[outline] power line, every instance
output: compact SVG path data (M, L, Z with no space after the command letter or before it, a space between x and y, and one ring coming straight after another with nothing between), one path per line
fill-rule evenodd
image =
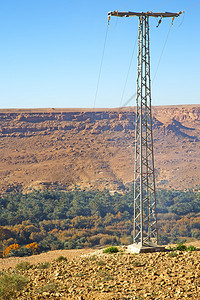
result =
M166 47L167 41L168 41L172 26L172 24L171 24L168 32L167 35L163 48L160 56L156 70L152 81L152 86L155 80L155 78L157 74L161 61L162 57L163 57L164 51Z
M101 60L99 72L97 83L96 91L94 100L94 104L93 106L95 109L97 97L98 93L100 80L102 69L104 57L106 45L107 40L108 32L109 25L107 25L105 37L103 49Z
M185 11L183 11L183 15L181 23L177 26L180 27L181 27L184 21L185 17Z
M186 11L194 7L200 3L200 1L198 1L198 2L194 4L183 11Z
M157 67L153 78L152 84L154 83L155 79L156 76L161 62L162 57L164 53L164 51L166 47L167 41L168 41L172 26L172 23L171 25L168 32L163 48L161 53ZM183 16L183 17L182 21L179 26L179 28L182 24L184 20L185 12L194 7L200 3L200 1L197 2L189 7L183 11L182 10ZM166 3L172 0L167 0L169 1L165 1L162 5L161 3L161 6Z
M164 2L152 10L152 11L156 10L156 9L161 7L165 4L171 1L172 0L168 0Z
M134 54L135 52L137 40L137 35L135 40L133 49L130 62L126 78L123 91L122 94L121 100L120 103L120 107L122 104L122 100L123 102L124 95L126 88L129 76L132 63Z
M123 5L120 9L120 10L125 7L129 4L135 0L131 0L129 1Z
M136 91L122 106L119 108L121 109L127 106L131 101L132 100L136 97Z

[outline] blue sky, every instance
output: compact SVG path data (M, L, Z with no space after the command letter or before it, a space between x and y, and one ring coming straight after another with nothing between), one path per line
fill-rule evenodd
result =
M137 48L133 51L137 39L138 23L138 18L112 18L108 30L107 39L96 101L95 97L107 25L107 12L115 10L140 11L170 11L175 12L186 10L184 15L175 20L174 25L171 29L164 53L157 70L159 59L169 31L171 19L165 19L157 29L157 19L151 18L150 28L151 48L151 79L155 78L152 85L152 105L200 104L199 79L200 61L199 57L200 49L200 26L199 19L200 3L193 7L197 0L146 1L110 0L93 1L69 0L1 0L0 5L0 108L75 107L117 107L126 102L136 91L137 61ZM133 58L125 91L124 90L132 54ZM135 105L135 98L128 104Z

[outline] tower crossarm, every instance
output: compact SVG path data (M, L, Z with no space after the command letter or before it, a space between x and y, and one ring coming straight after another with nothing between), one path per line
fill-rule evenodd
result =
M165 18L169 17L173 18L178 17L183 13L181 12L176 13L166 12L154 12L150 11L146 12L129 12L131 11L125 12L114 11L112 12L108 12L108 17L114 16L121 17L136 17L145 16L158 17Z

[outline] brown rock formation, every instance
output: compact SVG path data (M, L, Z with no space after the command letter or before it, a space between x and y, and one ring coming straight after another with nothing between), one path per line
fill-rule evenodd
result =
M89 188L93 187L98 188L122 189L133 181L134 157L134 136L135 108L125 108L121 109L68 109L0 110L0 190L11 189L13 185L20 185L24 188L40 188L54 184L58 184L67 188L71 188L75 185ZM158 187L179 189L192 188L199 184L200 172L200 140L200 105L189 105L187 106L162 106L153 108L153 121L155 156L156 178Z

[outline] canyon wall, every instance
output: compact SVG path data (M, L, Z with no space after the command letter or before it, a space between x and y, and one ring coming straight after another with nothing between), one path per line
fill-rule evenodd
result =
M79 186L83 188L94 188L114 190L123 190L130 186L133 181L134 163L135 107L112 109L48 109L0 110L0 190L5 191L12 190L13 186L26 190L41 189L47 186L58 186L65 189L69 189ZM195 188L199 186L200 172L200 105L188 105L186 106L167 106L153 107L153 120L156 184L158 188L180 189Z

